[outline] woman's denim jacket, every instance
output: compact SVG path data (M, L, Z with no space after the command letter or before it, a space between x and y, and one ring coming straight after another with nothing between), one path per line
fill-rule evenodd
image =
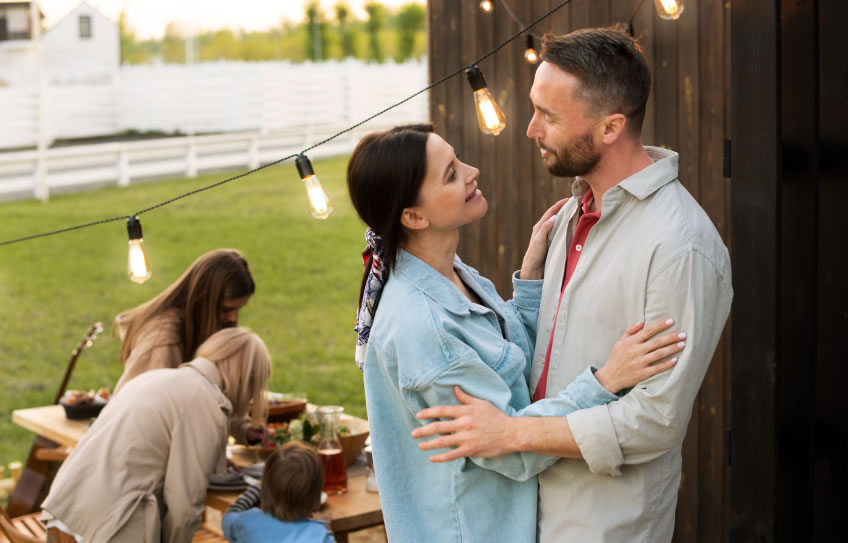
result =
M557 397L531 405L528 381L543 281L524 281L513 277L514 299L505 303L498 295L493 284L456 258L454 266L462 280L480 298L482 305L470 302L445 276L409 253L401 250L379 303L366 352L364 376L374 462L389 541L433 543L464 542L534 542L536 536L537 474L558 459L531 453L515 453L492 459L465 458L446 463L430 463L429 458L433 451L421 451L409 432L424 423L414 416L419 410L431 406L457 403L453 389L456 384L474 396L488 400L509 415L561 415L608 402L617 398L598 384L589 368Z

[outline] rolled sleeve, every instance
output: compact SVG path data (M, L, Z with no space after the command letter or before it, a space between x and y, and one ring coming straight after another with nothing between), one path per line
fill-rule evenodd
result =
M520 271L515 271L512 278L513 286L513 299L507 302L516 314L524 327L531 341L536 338L538 327L539 311L544 280L524 280L520 279Z
M660 373L640 383L618 401L569 415L568 420L577 445L592 472L619 475L621 464L641 464L657 458L679 444L683 439L697 394L727 319L732 298L729 271L718 268L700 251L691 248L649 277L645 308L645 323L671 316L676 320L676 329L688 332L686 348L678 355L679 361L671 370Z

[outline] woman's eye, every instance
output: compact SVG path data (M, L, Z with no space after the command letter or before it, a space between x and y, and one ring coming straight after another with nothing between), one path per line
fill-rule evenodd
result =
M457 169L453 169L448 179L450 181L452 181L456 179L457 173Z

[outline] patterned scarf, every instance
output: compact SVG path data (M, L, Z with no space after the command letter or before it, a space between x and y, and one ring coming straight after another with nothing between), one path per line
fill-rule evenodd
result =
M369 228L364 235L368 245L362 253L363 265L367 266L369 258L371 258L371 266L364 287L362 299L360 304L354 329L358 333L355 355L356 364L362 371L364 363L366 347L369 339L371 327L383 287L387 279L388 273L383 264L383 256L382 237Z

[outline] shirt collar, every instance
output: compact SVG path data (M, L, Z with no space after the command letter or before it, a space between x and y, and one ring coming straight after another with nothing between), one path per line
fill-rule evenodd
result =
M397 260L392 273L402 276L408 281L410 285L419 290L447 310L458 315L466 315L470 313L472 307L470 302L451 281L428 264L412 254L402 249L398 252ZM464 265L459 258L455 255L454 264L467 284L467 275L462 273ZM479 295L476 289L474 292Z
M654 163L618 183L604 195L604 206L608 201L607 195L614 193L615 189L619 187L641 200L649 196L666 184L678 178L678 153L667 149L649 146L644 146L645 150ZM589 185L582 178L577 177L572 185L572 195L582 198L589 189Z
M223 381L216 364L210 360L200 357L201 358L196 358L190 362L184 363L179 367L190 367L202 375L214 385L220 389L223 385Z

